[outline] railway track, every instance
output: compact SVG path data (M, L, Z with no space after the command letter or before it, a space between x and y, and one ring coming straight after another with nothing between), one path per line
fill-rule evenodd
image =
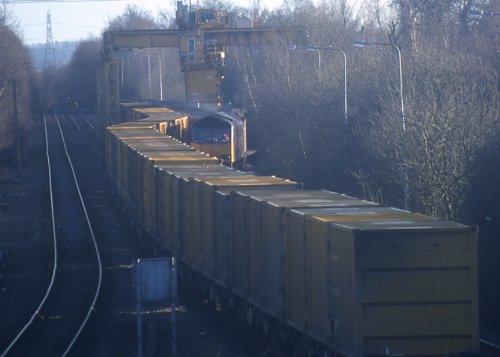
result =
M87 323L94 309L101 288L102 270L100 254L70 156L67 148L63 129L58 118L54 117L44 117L47 161L49 177L52 224L53 258L51 279L44 296L30 318L19 331L6 349L2 352L2 356L65 356L70 352Z
M500 345L491 341L484 339L480 339L481 349L481 354L484 356L500 356Z
M67 118L69 118L77 129L79 131L86 128L95 129L95 125L84 115L80 113L76 113L78 114L66 114Z

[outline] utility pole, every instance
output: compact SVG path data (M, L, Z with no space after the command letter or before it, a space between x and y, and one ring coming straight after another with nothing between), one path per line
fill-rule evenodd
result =
M47 21L46 40L46 44L44 62L44 68L51 67L55 67L56 63L55 54L55 48L53 40L52 31L52 27L50 10L48 10L47 13Z

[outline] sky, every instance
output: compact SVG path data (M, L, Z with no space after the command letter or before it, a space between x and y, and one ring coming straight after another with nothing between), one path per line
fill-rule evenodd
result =
M26 44L45 43L47 32L47 13L50 9L52 29L52 37L54 42L68 41L85 39L91 37L100 37L102 29L108 24L109 20L121 15L128 4L134 4L151 12L154 17L162 9L170 9L170 13L174 13L176 6L176 0L123 0L108 1L98 0L94 1L42 0L8 0L7 10L18 22ZM282 0L265 0L261 3L266 7L272 9L278 7L282 4ZM233 3L243 6L249 5L249 0L232 0Z

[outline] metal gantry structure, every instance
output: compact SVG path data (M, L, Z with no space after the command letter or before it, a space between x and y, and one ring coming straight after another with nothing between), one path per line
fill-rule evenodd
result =
M176 20L179 28L174 30L145 30L111 31L105 32L103 36L103 52L99 71L98 96L99 115L104 128L110 124L119 123L120 81L120 51L138 48L178 48L181 67L185 78L185 94L187 105L200 106L214 110L220 107L222 103L220 88L223 77L222 71L227 51L229 46L241 46L264 45L273 43L277 34L290 33L290 28L279 28L229 27L227 12L222 10L204 9L193 9L180 1L177 3Z

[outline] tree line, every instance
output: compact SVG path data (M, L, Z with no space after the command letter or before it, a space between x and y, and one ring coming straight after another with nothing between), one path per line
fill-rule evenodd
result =
M366 1L354 8L349 0L332 0L315 3L309 0L286 0L281 7L271 11L261 8L257 1L248 8L238 7L224 1L205 1L201 7L228 9L231 24L241 17L251 18L257 26L290 28L289 37L277 38L273 46L231 46L226 60L225 77L222 88L225 102L246 110L251 144L258 152L258 171L272 173L304 182L307 187L327 188L395 206L404 207L443 219L471 221L480 197L490 198L498 183L488 173L498 166L494 153L497 148L499 103L498 54L500 43L496 29L500 17L471 17L472 10L482 9L493 11L500 9L500 0L391 0L388 6L380 1ZM182 100L184 84L176 49L132 50L122 55L122 97L160 99L160 88L164 99ZM40 107L47 109L70 95L82 107L92 110L97 106L96 81L101 41L97 38L81 42L69 63L61 68L49 68L38 74ZM11 112L8 87L15 76L18 80L21 100L29 101L30 60L22 42L8 23L8 15L3 11L0 25L2 48L12 47L16 51L1 51L0 98L3 118ZM129 6L122 15L110 21L107 30L172 28L176 26L173 14L166 11L155 16L135 6ZM10 131L11 120L1 120L1 132ZM354 41L384 44L353 48ZM2 135L2 147L10 146L12 136ZM21 112L21 123L31 116ZM338 49L346 53L346 67L342 54ZM344 112L346 92L348 109ZM344 83L344 69L348 78Z
M0 6L0 164L0 179L11 177L13 173L12 168L16 166L16 137L23 137L22 133L32 122L31 107L32 109L32 69L30 56L28 51L24 46L20 37L16 29L16 25L9 13L6 4L2 3ZM14 106L15 98L18 106L16 112Z
M476 187L473 183L499 166L494 154L498 142L499 92L498 68L500 43L496 30L500 18L471 18L471 10L480 8L499 11L499 1L405 0L392 1L390 8L383 8L378 1L365 1L365 6L355 9L345 0L333 0L316 5L310 1L290 1L277 11L262 14L261 23L279 26L296 26L303 31L299 37L283 39L273 47L251 48L232 48L228 60L231 72L230 95L233 104L246 108L252 141L261 153L260 164L264 172L279 170L279 174L299 180L311 187L326 187L390 205L404 207L406 186L409 208L438 218L469 221L478 195L488 196L498 191L498 180L491 179L488 186ZM342 54L327 49L331 47L345 51L347 58L347 84L348 110L346 123L344 109L344 68ZM383 44L353 47L355 41ZM296 41L303 47L290 50L290 41ZM401 54L402 70L400 78L398 48Z
M499 86L498 71L500 42L496 30L500 17L471 17L472 10L500 11L500 0L418 0L366 1L356 8L347 0L333 0L316 3L309 0L286 0L281 7L271 11L260 8L258 1L248 8L238 7L224 1L206 1L199 6L229 10L230 24L243 17L251 18L256 26L290 28L289 37L279 37L273 46L231 46L226 60L225 77L222 88L225 102L246 110L250 143L258 152L258 170L263 173L272 173L304 182L306 187L331 189L393 206L404 207L439 218L473 222L478 214L490 217L493 213L478 211L476 206L483 196L489 200L499 186L489 173L499 164L494 153L498 142ZM121 79L122 97L160 99L160 81L163 88L163 99L182 100L184 84L176 49L131 50L120 56L124 75ZM81 43L69 64L50 76L55 92L73 93L85 107L96 108L95 73L99 59L100 39L92 39ZM163 12L157 16L130 5L123 15L111 20L108 26L109 30L175 28L174 13ZM359 48L352 46L355 41L383 43ZM347 80L344 84L344 60L341 53L327 48L345 51ZM344 112L345 84L347 88L347 120ZM401 79L397 48L401 55Z

